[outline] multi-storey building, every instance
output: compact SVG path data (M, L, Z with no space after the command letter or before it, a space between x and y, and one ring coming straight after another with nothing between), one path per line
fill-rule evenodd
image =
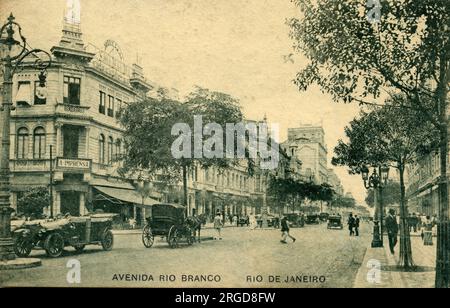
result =
M408 206L409 212L422 213L428 215L433 215L438 214L439 204L439 191L438 182L440 175L440 154L437 152L427 156L414 164L407 166L407 179L406 184L407 190Z
M302 163L301 175L305 180L314 182L317 184L328 183L327 153L327 147L325 143L325 133L322 127L309 125L304 125L297 128L288 128L288 140L282 144L283 147L290 156L298 158Z
M52 207L54 213L69 213L73 215L83 214L96 209L103 208L107 205L119 212L131 209L125 205L142 202L131 182L121 177L118 172L120 164L114 159L123 152L122 129L117 120L118 111L130 102L145 96L152 86L144 77L142 68L138 65L127 66L120 57L121 53L116 44L109 40L105 45L105 51L84 44L80 27L79 18L65 18L63 28L61 41L51 49L53 61L47 72L46 98L39 97L36 93L39 72L33 66L34 59L29 59L14 76L14 85L13 96L16 109L12 112L11 133L11 172L12 206L17 209L17 200L29 187L49 187L52 174L53 181L51 185L54 197L51 208L46 209L47 215ZM112 50L116 53L117 57L112 56Z
M143 68L136 64L129 66L125 63L120 48L115 42L107 40L102 50L83 42L79 12L73 11L65 15L61 41L51 49L52 63L47 72L45 97L36 94L39 72L33 65L35 59L29 59L14 76L13 96L16 109L12 112L11 129L11 150L10 154L12 207L21 213L18 201L23 194L31 188L41 187L50 188L53 196L50 207L44 209L44 213L81 215L97 210L119 213L123 221L133 216L139 223L151 212L145 210L156 202L182 202L180 195L167 190L147 189L141 179L124 177L120 172L121 162L117 159L124 151L123 129L118 121L119 110L130 103L148 96L158 96L162 90L164 95L179 96L177 90L158 88L144 77ZM190 172L188 183L188 213L192 215L206 213L213 216L218 209L227 214L260 214L266 205L266 194L269 174L280 177L293 176L302 168L298 157L291 159L287 153L281 150L279 167L268 172L257 168L254 176L249 176L245 162L227 170L193 168ZM178 184L174 190L182 191Z

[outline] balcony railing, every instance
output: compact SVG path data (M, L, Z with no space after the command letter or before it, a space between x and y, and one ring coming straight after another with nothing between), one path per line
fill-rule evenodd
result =
M56 108L56 112L59 113L71 114L76 115L82 115L86 113L91 108L88 106L84 106L68 104L57 104Z

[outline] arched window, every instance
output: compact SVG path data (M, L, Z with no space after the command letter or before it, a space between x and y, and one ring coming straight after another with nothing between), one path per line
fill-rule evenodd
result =
M26 159L28 154L28 142L29 132L27 128L21 128L18 130L17 139L17 158L20 159Z
M99 138L99 163L101 164L105 164L105 137L102 133Z
M113 161L114 144L113 139L114 138L110 137L108 139L108 164L111 165Z
M43 127L39 127L34 130L33 141L33 157L36 159L43 159L46 152L46 136L45 131Z

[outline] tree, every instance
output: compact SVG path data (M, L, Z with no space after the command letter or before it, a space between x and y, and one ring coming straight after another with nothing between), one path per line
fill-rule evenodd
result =
M351 122L350 127L346 127L346 134L349 141L345 144L341 139L335 149L336 156L332 159L333 164L349 166L351 173L358 173L364 165L377 166L388 164L398 170L400 177L400 265L407 269L415 267L412 256L410 235L408 225L408 215L404 175L406 166L415 162L422 155L428 154L437 147L438 141L436 131L432 125L423 119L423 114L410 109L402 110L391 105L387 105L368 113L361 112L361 117Z
M19 197L17 202L18 212L19 215L22 214L28 217L40 217L43 213L43 209L49 206L50 202L50 194L48 188L44 187L38 187L36 188L32 188L26 191Z
M393 205L397 204L400 205L401 201L401 194L400 183L393 181L389 181L387 185L383 187L383 204L388 205ZM370 189L367 194L367 196L365 200L368 206L372 208L375 206L374 201L374 190Z
M436 277L436 287L448 287L450 282L448 227L448 184L447 173L448 135L447 100L450 77L450 28L450 8L448 1L434 0L383 0L379 21L367 17L375 9L366 7L368 2L364 0L346 1L324 0L291 0L301 9L302 17L290 19L291 36L295 43L295 49L303 53L309 60L309 64L299 72L295 82L301 90L305 90L312 84L318 84L324 92L331 94L334 100L348 103L375 104L371 99L378 99L383 95L390 95L399 91L408 98L401 107L422 112L428 120L439 130L440 144L440 166L441 178L439 182L440 199Z
M238 100L224 93L210 91L202 88L198 88L190 94L185 102L175 101L164 96L162 91L158 98L148 98L131 104L121 112L120 120L125 129L124 136L126 153L122 158L124 165L122 173L146 173L148 178L153 178L157 175L160 180L163 175L166 181L174 183L183 180L183 204L187 207L187 182L189 169L196 166L204 168L216 167L222 170L238 164L240 160L217 157L208 158L204 156L198 157L194 156L194 148L199 148L203 151L207 143L213 151L220 148L224 149L223 141L225 131L210 130L211 138L203 138L203 125L201 129L201 136L194 135L195 116L201 116L204 124L215 123L224 128L227 123L242 123L243 117ZM181 157L174 157L174 149L183 153ZM247 159L250 174L253 166L252 161ZM215 142L213 137L218 137L220 142ZM200 145L195 137L200 137ZM177 138L172 135L174 133L179 134Z
M354 198L347 197L343 196L337 196L332 202L333 206L339 208L347 208L347 209L351 208L355 208L356 204L356 202Z

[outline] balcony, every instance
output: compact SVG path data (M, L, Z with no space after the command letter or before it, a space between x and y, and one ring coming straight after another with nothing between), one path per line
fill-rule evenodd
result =
M68 104L57 104L56 107L56 113L58 114L62 114L78 116L82 116L87 114L87 111L91 108L88 106L84 106Z

